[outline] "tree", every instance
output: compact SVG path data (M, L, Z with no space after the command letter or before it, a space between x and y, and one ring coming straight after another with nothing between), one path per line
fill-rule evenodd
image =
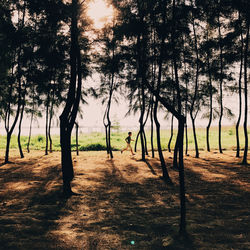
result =
M81 6L78 0L72 0L72 1L69 7L71 16L70 17L71 24L70 25L70 79L66 102L64 109L60 116L60 132L61 154L61 159L63 179L63 190L65 195L72 195L71 185L74 175L73 165L71 151L71 135L73 127L74 126L78 110L82 92L82 73L84 72L82 62L81 56L80 37L80 29L78 25L79 21ZM83 26L88 23L82 21Z

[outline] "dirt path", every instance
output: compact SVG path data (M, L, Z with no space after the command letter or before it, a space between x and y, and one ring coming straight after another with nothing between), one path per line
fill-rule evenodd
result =
M108 159L105 152L81 152L79 157L74 156L75 172L75 178L72 185L75 192L79 194L68 199L62 197L61 190L60 153L56 152L44 157L42 152L36 151L20 160L15 151L11 163L0 167L0 249L98 249L102 250L111 249L164 249L164 239L177 234L178 230L179 217L178 172L170 169L170 175L174 183L173 187L168 186L160 179L161 173L159 160L148 157L147 163L141 162L139 154L133 157L127 152L121 155L119 151L114 153L114 160ZM227 152L222 155L211 153L201 153L201 160L190 156L185 159L187 199L187 215L188 231L192 237L189 244L176 240L166 249L250 249L249 236L249 205L250 198L249 167L238 165L239 160L235 159L233 152ZM170 167L172 155L165 152L165 157ZM0 163L4 157L0 157Z

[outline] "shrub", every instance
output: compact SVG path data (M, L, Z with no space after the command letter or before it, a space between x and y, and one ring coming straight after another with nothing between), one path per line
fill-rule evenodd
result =
M106 146L105 146L101 144L97 143L95 144L90 144L85 146L81 146L79 147L79 151L99 151L106 150ZM112 150L116 151L117 149L112 147Z
M40 136L37 137L37 141L39 142L43 142L44 141L44 137L40 135Z

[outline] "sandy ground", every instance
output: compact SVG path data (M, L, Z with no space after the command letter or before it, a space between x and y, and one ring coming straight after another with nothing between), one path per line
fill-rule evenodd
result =
M161 180L161 169L158 158L147 157L147 162L140 161L140 154L131 157L129 152L114 152L114 159L110 161L105 152L80 152L80 156L74 156L75 178L72 184L72 190L78 194L67 199L62 196L61 187L60 153L56 152L46 156L40 151L35 151L25 155L25 159L19 159L18 152L14 151L11 158L11 163L0 166L0 249L84 249L88 250L127 249L250 249L249 233L250 201L249 166L242 166L238 164L240 160L234 157L235 152L226 152L222 154L201 152L201 159L195 159L192 154L185 158L185 168L187 199L187 229L191 239L187 242L182 240L177 237L179 221L179 199L178 172L170 168L172 161L172 154L165 151L164 155L168 165L169 173L174 183L173 187L169 186ZM3 151L0 151L0 164L3 162Z

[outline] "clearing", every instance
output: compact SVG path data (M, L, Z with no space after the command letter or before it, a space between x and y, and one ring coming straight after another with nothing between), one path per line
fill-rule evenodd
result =
M185 157L187 204L187 228L190 235L190 242L183 242L175 236L178 232L179 216L179 201L178 172L170 169L169 173L174 183L172 187L166 185L160 178L161 174L160 164L157 158L147 157L147 163L141 161L139 152L133 158L129 152L114 152L114 160L107 158L106 152L80 152L80 156L74 156L75 172L75 178L72 184L73 191L79 194L67 199L62 197L61 186L60 152L55 152L47 156L41 151L33 151L23 159L19 159L18 152L13 151L10 164L0 166L0 249L98 249L102 250L111 249L150 249L154 250L163 249L250 249L249 235L250 199L249 166L238 165L239 159L234 158L235 152L227 151L222 155L216 152L211 153L201 152L201 158L197 159L192 156ZM169 167L172 161L172 154L163 152ZM173 238L172 244L164 248L166 241ZM0 165L4 158L0 157Z

